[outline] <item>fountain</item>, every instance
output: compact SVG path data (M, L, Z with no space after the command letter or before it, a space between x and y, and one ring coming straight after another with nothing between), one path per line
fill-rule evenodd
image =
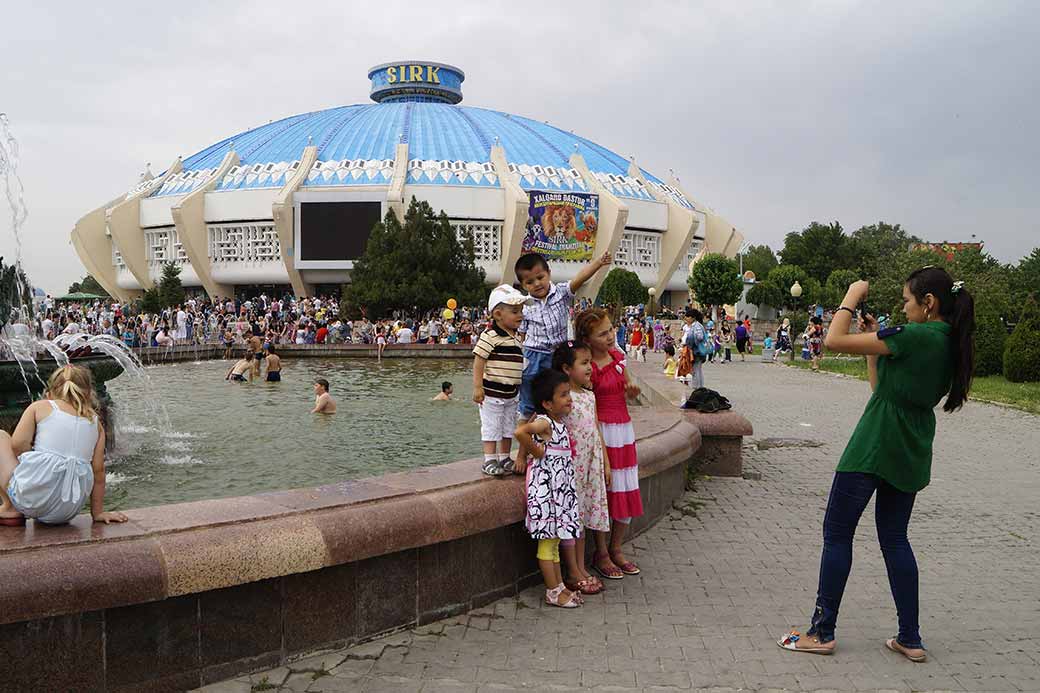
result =
M71 354L75 363L91 370L102 411L101 415L111 444L112 429L110 411L111 400L104 384L124 371L141 372L140 362L116 341L108 338L76 335L64 342L39 339L32 328L32 297L31 286L21 266L21 227L28 215L18 170L19 154L18 145L10 130L6 114L0 112L0 176L11 215L16 254L14 262L6 266L0 256L0 429L12 431L26 406L42 394L47 379L54 370L69 363Z

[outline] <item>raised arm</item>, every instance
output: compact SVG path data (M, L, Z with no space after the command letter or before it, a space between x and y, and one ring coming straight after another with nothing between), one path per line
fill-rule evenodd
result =
M867 332L851 335L849 331L856 306L866 298L869 290L869 282L860 280L850 285L840 308L835 312L828 332L824 341L825 345L829 350L847 354L870 355L887 355L891 353L884 341L878 338L874 332Z
M576 293L579 289L601 269L611 264L612 259L609 253L604 253L601 257L590 262L582 268L570 283L570 288L572 293Z
M525 450L537 459L545 456L545 446L535 443L532 436L536 434L541 435L547 434L550 428L547 420L537 418L532 421L525 423L519 425L515 431L514 437L516 438L522 450Z

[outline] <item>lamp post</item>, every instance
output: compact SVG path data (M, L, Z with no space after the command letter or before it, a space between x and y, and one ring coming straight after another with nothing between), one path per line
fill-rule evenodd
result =
M652 287L648 289L650 308L649 312L652 319L655 314L655 302L656 288Z
M796 311L798 306L798 299L802 296L803 290L799 282L796 280L790 289L790 294L794 300ZM791 351L789 361L793 363L794 359L795 344L795 340L793 336L793 332L789 330L789 337L791 344ZM793 329L793 322L791 326Z

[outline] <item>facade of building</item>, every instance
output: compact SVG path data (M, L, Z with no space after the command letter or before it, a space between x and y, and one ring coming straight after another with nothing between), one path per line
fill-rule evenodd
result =
M512 114L461 105L463 71L440 63L404 61L376 66L369 71L373 104L344 106L292 116L230 137L174 163L157 177L146 174L134 188L81 217L72 233L72 242L85 267L112 295L129 300L155 284L166 261L180 264L182 283L218 298L261 287L275 287L309 295L319 286L349 282L353 262L363 251L373 224L391 210L401 219L411 197L427 200L435 210L446 212L458 233L473 235L478 262L491 284L514 281L512 265L526 248L545 249L557 280L570 279L587 258L611 252L618 266L635 271L666 305L685 303L688 268L700 252L735 254L743 238L729 223L683 190L676 179L663 180L598 144L548 124ZM585 291L595 296L603 273Z

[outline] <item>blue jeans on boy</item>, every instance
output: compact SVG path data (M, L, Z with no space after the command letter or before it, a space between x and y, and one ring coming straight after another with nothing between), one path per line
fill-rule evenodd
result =
M532 383L534 378L541 370L551 368L552 354L547 352L538 351L524 347L523 351L524 365L520 390L519 410L522 416L528 417L535 412L535 404L532 392Z
M885 562L891 590L897 610L899 627L898 642L907 648L923 648L919 630L919 598L918 567L906 533L916 494L899 491L877 475L855 472L835 472L823 525L823 544L817 601L809 632L824 642L833 641L839 607L852 565L852 542L858 522L872 495L877 493L875 518L878 538Z

